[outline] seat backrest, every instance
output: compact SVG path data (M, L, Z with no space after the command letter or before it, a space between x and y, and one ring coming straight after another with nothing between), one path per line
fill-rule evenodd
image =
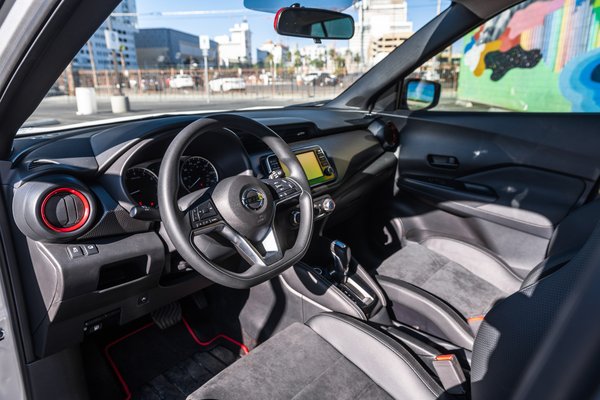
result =
M575 251L581 248L587 240L594 229L598 221L600 221L600 200L595 200L580 207L567 215L559 224L555 230L548 247L546 257L549 258L560 256L567 253Z
M569 262L557 271L531 284L496 304L486 316L476 337L473 350L471 376L472 399L477 400L481 399L490 400L511 398L529 367L530 363L546 337L551 334L550 330L558 315L560 307L565 303L574 289L576 280L588 268L597 268L600 263L600 223L597 223L584 245Z
M548 246L545 260L536 266L526 277L521 286L523 288L555 272L573 258L573 257L586 242L596 225L600 220L600 200L596 200L579 208L572 212L559 224L555 230Z

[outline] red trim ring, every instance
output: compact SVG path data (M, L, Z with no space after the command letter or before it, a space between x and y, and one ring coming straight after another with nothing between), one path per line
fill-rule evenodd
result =
M46 195L42 203L40 212L43 223L48 228L53 231L61 233L67 233L75 231L81 228L88 221L90 214L90 203L84 194L77 190L65 187L61 187L52 191ZM80 199L84 206L84 212L82 218L76 224L69 227L56 227L46 218L45 208L49 200L55 195L64 192L74 195Z
M279 9L276 14L274 20L274 29L277 33L277 29L279 20L281 13L286 9L285 7L280 9Z

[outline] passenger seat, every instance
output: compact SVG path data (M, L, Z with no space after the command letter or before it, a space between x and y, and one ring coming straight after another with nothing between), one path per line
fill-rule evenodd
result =
M600 218L600 201L594 201L572 212L555 229L546 253L546 258L523 279L519 277L501 260L482 249L454 239L443 237L430 237L420 243L407 241L404 247L384 261L376 270L376 278L389 298L396 320L447 340L466 349L471 349L476 328L483 315L498 301L554 272L567 263L586 241Z

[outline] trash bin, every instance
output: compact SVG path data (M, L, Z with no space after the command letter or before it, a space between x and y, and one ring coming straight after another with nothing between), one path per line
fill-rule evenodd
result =
M77 115L89 115L97 113L97 102L94 88L86 87L76 87L75 90L77 109Z
M111 106L112 112L116 114L119 113L125 113L129 111L130 110L128 97L126 96L111 96Z

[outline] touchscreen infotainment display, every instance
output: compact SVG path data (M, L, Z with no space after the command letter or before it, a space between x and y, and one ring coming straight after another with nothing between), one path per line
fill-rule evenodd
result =
M302 166L306 175L308 180L311 181L322 177L323 173L314 151L310 151L302 153L296 155Z
M329 160L323 150L318 145L311 148L293 151L300 163L307 178L308 182L311 187L321 184L329 182L336 179L335 171L332 167ZM286 165L278 160L276 156L272 154L265 159L266 163L266 170L270 173L273 171L279 171L283 172L284 176L290 176L290 172Z
M309 182L313 182L323 177L323 173L321 167L319 163L316 155L314 151L306 151L308 152L297 153L296 155L306 175ZM288 167L281 163L285 176L289 176L289 172Z

